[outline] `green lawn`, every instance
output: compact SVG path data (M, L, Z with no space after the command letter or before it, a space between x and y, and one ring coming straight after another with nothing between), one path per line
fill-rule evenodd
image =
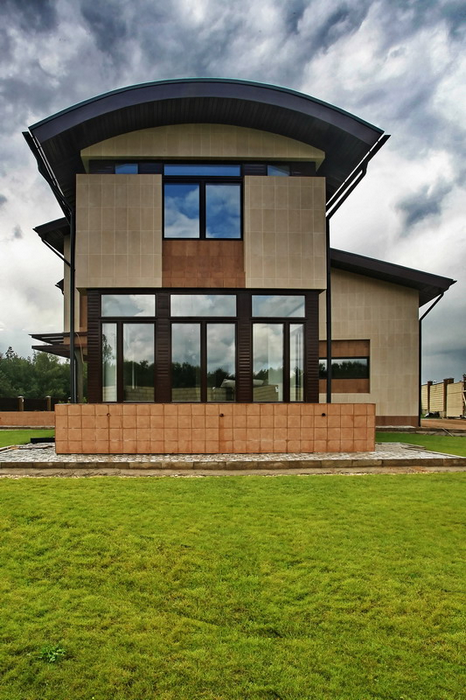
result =
M444 435L427 435L407 433L394 433L376 432L376 442L398 442L419 445L433 451L465 457L466 457L466 437L459 437Z
M0 429L0 447L23 444L29 443L31 437L49 437L54 436L54 430L36 429L31 430L23 429L12 430L4 429Z
M278 698L289 700L465 700L466 580L465 535L466 473L425 475L234 477L187 478L0 479L0 700L253 700Z

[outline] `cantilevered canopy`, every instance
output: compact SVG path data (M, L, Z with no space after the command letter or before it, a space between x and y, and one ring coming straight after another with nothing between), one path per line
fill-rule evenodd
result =
M309 96L284 88L238 80L194 78L147 83L113 91L78 104L31 126L26 137L37 158L44 160L69 205L74 206L75 196L75 174L85 172L79 152L88 146L121 134L151 127L184 123L221 123L259 129L292 138L314 146L326 152L325 160L318 173L327 179L327 200L332 196L383 134L381 130L346 112Z

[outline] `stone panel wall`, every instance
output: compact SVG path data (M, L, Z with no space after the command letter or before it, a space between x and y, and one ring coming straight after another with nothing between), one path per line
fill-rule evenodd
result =
M160 287L162 283L162 179L160 175L77 175L76 254L76 288L135 287Z
M246 288L326 289L325 178L313 177L257 177L245 177L244 189L244 232Z

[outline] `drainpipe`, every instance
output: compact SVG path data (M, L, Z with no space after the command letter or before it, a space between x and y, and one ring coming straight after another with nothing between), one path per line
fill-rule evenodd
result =
M69 273L70 287L69 292L70 314L69 318L70 324L70 385L71 403L77 403L77 375L76 366L75 343L75 247L75 211L72 210L70 218L70 275Z
M331 272L330 249L330 225L329 216L326 219L326 259L327 263L326 278L327 285L326 290L326 336L327 340L326 345L327 370L326 393L326 403L332 403L332 318L331 287Z
M421 394L422 390L422 381L421 377L422 361L422 322L423 320L444 296L444 292L442 292L427 310L419 319L419 335L418 362L419 369L418 396L418 428L420 425L420 419L422 407L422 398ZM429 399L429 410L430 408L430 397Z

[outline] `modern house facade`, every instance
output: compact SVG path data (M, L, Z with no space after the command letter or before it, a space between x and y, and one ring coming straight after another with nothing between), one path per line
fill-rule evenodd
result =
M329 217L364 175L369 161L387 138L382 131L341 110L294 91L243 81L195 79L152 83L113 92L82 103L30 127L25 136L64 213L64 218L35 228L40 237L64 259L64 332L33 335L43 343L38 349L74 358L73 398L80 398L80 368L84 360L88 367L88 403L72 402L57 411L57 452L292 452L372 450L375 424L417 424L419 413L419 307L439 299L453 280L330 248Z

